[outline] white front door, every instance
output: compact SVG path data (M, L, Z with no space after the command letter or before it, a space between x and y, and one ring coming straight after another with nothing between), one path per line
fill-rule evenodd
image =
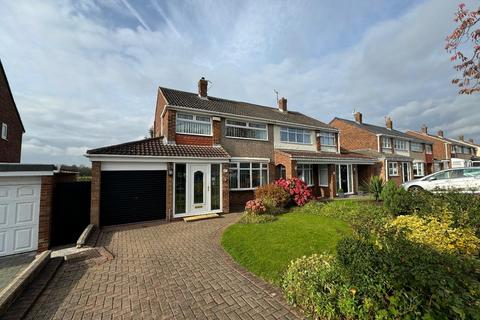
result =
M209 185L210 177L210 164L191 164L190 167L189 183L190 187L190 202L190 214L197 214L204 213L208 211L210 206L210 183Z
M1 256L36 250L38 245L38 231L39 213L40 191L40 183L36 184L17 184L10 182L8 184L4 183L0 180L0 256Z

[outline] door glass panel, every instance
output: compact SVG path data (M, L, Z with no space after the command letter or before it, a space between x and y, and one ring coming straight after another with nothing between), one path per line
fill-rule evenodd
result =
M341 188L342 188L344 192L348 192L348 170L346 165L340 165L341 179Z
M186 204L186 164L176 164L175 167L175 213L178 214L184 213L186 212L185 208Z
M204 203L204 173L201 171L196 171L194 174L194 204Z
M220 209L220 165L218 164L212 164L211 167L211 209L213 210Z

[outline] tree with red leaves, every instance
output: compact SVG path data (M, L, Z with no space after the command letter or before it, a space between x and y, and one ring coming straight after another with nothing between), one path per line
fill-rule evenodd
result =
M468 10L463 2L458 7L454 20L458 25L450 35L446 39L446 49L449 53L453 53L451 60L457 63L453 68L462 73L462 77L453 79L452 83L457 85L460 89L459 94L471 94L476 92L480 92L480 22L480 8L473 10ZM465 45L472 42L474 48ZM465 47L463 53L460 49Z

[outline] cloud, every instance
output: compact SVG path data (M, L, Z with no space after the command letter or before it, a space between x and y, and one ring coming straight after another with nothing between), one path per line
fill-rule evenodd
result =
M0 54L27 131L25 135L22 162L88 163L82 155L85 149L132 140L144 136L152 123L158 85L191 91L195 91L198 78L203 75L213 82L212 95L270 105L275 105L274 88L289 99L289 108L301 111L327 122L334 116L350 117L353 109L364 112L365 121L382 124L385 115L391 115L397 128L417 128L425 122L433 129L442 128L448 134L480 138L479 96L458 96L455 87L449 83L455 72L443 48L445 35L450 31L456 3L446 0L385 2L377 0L327 3L323 2L299 1L294 5L286 1L257 1L135 2L135 8L123 0L95 1L84 0L61 2L39 1L3 1L0 25Z

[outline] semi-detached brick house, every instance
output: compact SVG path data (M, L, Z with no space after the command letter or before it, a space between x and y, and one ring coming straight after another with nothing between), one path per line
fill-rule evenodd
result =
M2 63L0 62L0 163L19 163L21 158L21 154L22 136L25 131L8 82Z
M341 136L340 144L343 149L370 156L376 159L377 161L375 166L359 166L358 171L358 175L361 182L367 181L374 175L382 177L385 181L392 180L399 184L412 179L422 177L432 172L432 165L433 161L432 152L432 143L426 140L410 136L400 131L393 129L393 122L391 118L387 118L385 127L368 124L363 122L363 115L359 112L354 113L354 121L335 117L330 123L330 125L340 130Z
M246 201L253 198L255 188L281 177L300 177L312 187L316 195L322 197L334 197L340 187L347 193L355 193L358 187L357 166L373 165L375 160L366 155L355 153L340 153L338 129L298 112L287 109L287 99L281 98L275 108L208 96L208 81L202 78L198 84L198 93L193 93L159 87L154 122L154 138L91 150L86 154L92 162L92 190L91 221L99 226L157 219L169 220L186 216L216 212L225 213L242 208Z
M446 138L443 131L439 130L436 135L429 133L427 128L424 124L420 131L407 131L407 134L413 137L429 141L433 144L434 172L450 168L463 167L472 166L472 160L475 160L476 148L468 143L463 141L463 137L461 137L457 140Z

